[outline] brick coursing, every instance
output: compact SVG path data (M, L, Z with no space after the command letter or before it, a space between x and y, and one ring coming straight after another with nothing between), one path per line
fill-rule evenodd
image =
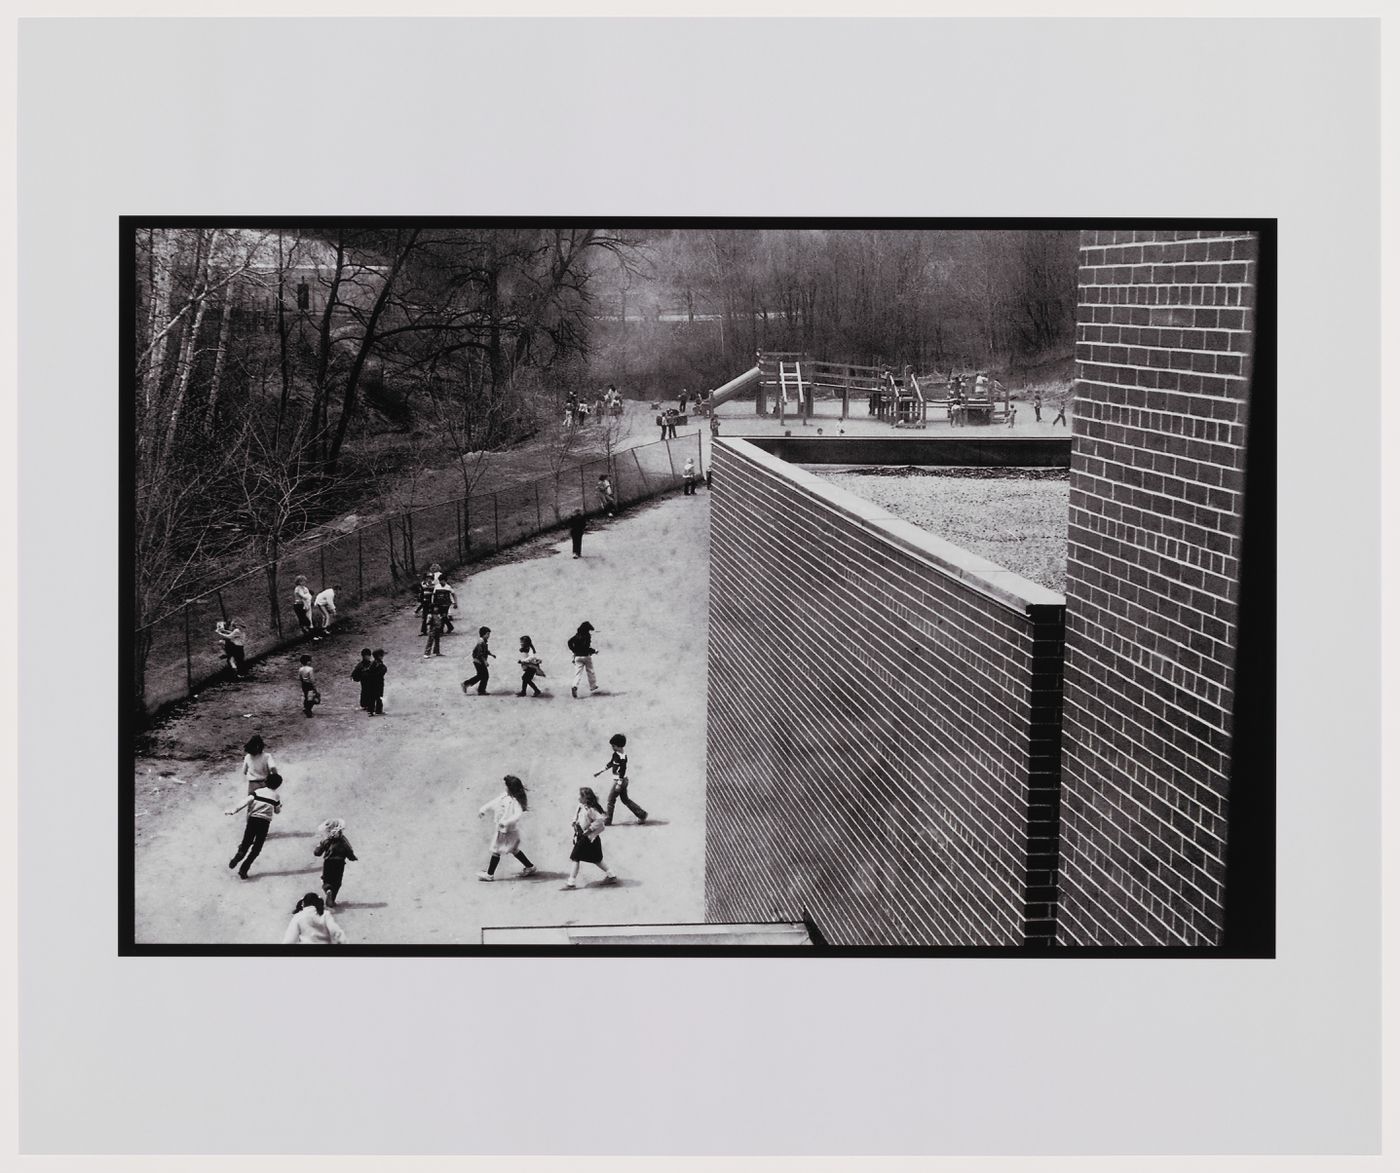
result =
M1069 945L1218 945L1222 932L1247 407L1253 345L1258 238L1252 233L1100 230L1081 234L1066 612L1058 940Z
M987 593L919 552L922 537L898 539L841 503L852 499L738 440L715 444L711 539L706 904L708 920L790 919L807 910L833 945L1019 945L1050 940L1055 923L1063 605L1048 591L1022 606Z

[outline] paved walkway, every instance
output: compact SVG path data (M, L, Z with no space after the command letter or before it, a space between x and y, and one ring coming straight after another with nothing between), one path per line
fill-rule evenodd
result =
M536 541L513 563L481 569L459 586L460 608L440 659L425 660L411 607L396 608L312 649L325 702L311 721L302 717L294 668L302 648L260 664L253 680L206 691L169 732L178 745L202 740L220 747L211 763L147 760L137 762L136 926L138 942L276 943L301 893L319 890L319 861L311 855L314 829L325 817L342 817L360 862L348 864L338 918L354 942L478 944L482 926L703 921L708 496L703 491L642 506L588 534L582 560L571 559L567 542ZM617 886L596 887L599 872L585 864L580 890L563 891L578 786L592 785L606 798L605 778L590 778L608 759L608 738L617 731L628 735L633 797L654 819L639 827L619 805L619 822L604 834L605 856L624 881ZM241 835L243 819L222 814L243 796L238 745L255 730L263 732L284 775L284 807L247 882L225 867ZM532 800L523 828L524 847L541 871L522 880L515 860L503 859L494 884L474 878L486 862L490 828L476 810L500 791L506 772L523 777ZM383 646L390 669L383 720L363 715L349 674L363 645ZM568 695L573 671L564 641L585 618L594 624L600 694L575 701ZM491 626L496 654L489 695L465 697L460 689L477 626ZM548 670L546 698L518 699L519 675L512 656L521 634L531 634Z

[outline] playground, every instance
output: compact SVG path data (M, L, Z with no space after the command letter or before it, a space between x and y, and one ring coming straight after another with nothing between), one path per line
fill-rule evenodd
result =
M823 362L804 355L759 351L755 365L713 391L707 403L723 419L727 416L742 425L736 434L764 435L835 430L833 434L882 435L911 430L962 435L1000 428L1021 435L1066 435L1073 413L1067 409L1060 423L1054 422L1062 406L1068 406L1073 388L1069 380L1056 380L1039 387L1012 388L980 373L930 373L920 376L907 366L897 375L891 368ZM1041 392L1040 421L1036 419L1034 396Z
M336 915L352 943L473 946L515 926L698 925L704 918L709 496L701 491L635 503L614 519L594 517L577 561L559 530L529 536L455 573L459 606L442 658L426 659L412 603L369 599L344 615L333 638L274 651L256 660L247 679L208 686L153 730L135 770L136 943L265 945L276 941L299 896L320 888L315 829L327 818L342 818L359 860L349 864ZM708 467L712 414L721 436L899 435L910 417L907 391L924 383L846 367L839 387L819 367L761 361L676 419L683 448L701 447L701 469ZM580 786L592 785L606 802L608 778L594 779L615 732L628 736L632 796L651 816L643 826L622 809L603 837L605 857L622 882L603 886L585 867L579 890L567 890L571 820ZM241 833L242 818L223 814L243 798L242 745L256 731L266 740L283 776L282 807L246 882L224 866ZM476 811L500 792L507 772L522 778L531 798L521 837L538 871L527 878L507 856L490 884L476 879L487 860L491 826ZM385 648L388 671L384 720L366 718L349 674L365 646ZM600 694L574 699L566 639L585 618L594 624ZM1025 541L1024 529L1054 525L1062 483L1034 489L1038 510L1013 535L1041 572L1055 573L1057 556ZM923 435L960 438L1007 428L1009 415L955 423L925 395ZM493 630L491 691L485 698L461 693L477 628ZM546 696L521 698L513 651L527 633L544 659ZM655 438L646 428L675 401L629 402L619 456ZM907 481L871 476L858 491L897 513L910 507ZM296 672L301 653L310 652L324 702L310 720L302 715ZM971 507L955 497L929 515L955 541ZM1042 423L1015 421L1020 434L1066 436L1045 411ZM978 482L982 517L999 488Z
M359 862L348 863L337 916L351 943L478 945L484 925L703 922L707 558L709 499L703 490L635 507L615 520L594 522L578 561L570 557L568 538L537 537L459 581L455 634L443 638L443 658L426 660L412 603L353 616L334 637L259 661L250 679L212 687L158 729L151 755L136 765L136 942L275 944L301 894L321 888L313 832L329 816L344 819ZM578 788L591 784L606 801L608 776L595 780L615 731L627 734L632 796L652 817L639 826L624 809L603 836L605 857L622 882L600 887L601 873L585 866L577 891L564 890ZM283 776L283 807L246 882L225 866L241 834L242 818L223 814L243 797L242 744L254 731L263 734ZM519 864L507 857L490 885L475 879L487 860L491 826L476 811L502 791L506 773L520 775L530 795L521 837L538 873L521 879ZM388 669L384 719L370 719L359 708L350 673L362 646L384 647ZM583 619L594 623L600 693L574 700L566 639ZM458 683L470 674L469 653L481 625L493 628L492 678L488 696L464 696ZM544 698L518 698L520 675L511 655L521 634L531 634L545 665ZM295 670L302 651L312 653L324 702L311 720L303 717Z

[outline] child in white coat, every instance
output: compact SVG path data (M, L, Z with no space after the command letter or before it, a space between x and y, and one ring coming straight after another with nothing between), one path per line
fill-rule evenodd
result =
M281 943L285 945L296 944L344 944L347 940L345 934L330 912L326 910L322 898L314 893L308 893L298 901Z
M495 819L495 827L490 848L491 853L487 869L478 873L478 880L492 882L502 854L511 853L523 866L522 876L532 876L536 868L522 850L518 824L528 807L528 797L522 782L517 776L507 775L504 779L506 791L480 808L479 818L491 813Z

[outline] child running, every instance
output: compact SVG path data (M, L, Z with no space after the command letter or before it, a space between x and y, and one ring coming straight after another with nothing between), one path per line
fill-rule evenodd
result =
M302 691L304 716L309 719L314 715L313 710L314 706L321 703L321 698L315 683L315 675L310 656L305 654L300 657L300 666L298 670L298 676Z
M230 817L247 808L248 812L243 838L235 855L228 863L229 870L235 868L243 861L238 873L240 879L248 879L248 869L261 852L273 815L280 813L281 803L276 793L281 784L280 776L267 779L267 783L246 796L240 804L225 812Z
M534 683L534 678L546 676L540 658L531 639L527 634L520 637L519 657L518 662L522 671L521 687L518 696L525 697L527 688L532 690L535 697L543 695L541 691Z
M297 903L281 944L346 944L346 934L326 909L321 898L314 893L307 893Z
M486 882L492 882L502 854L510 853L523 865L522 877L534 874L536 868L522 850L518 825L528 807L528 797L522 782L517 776L508 775L504 777L505 792L483 806L479 812L479 818L491 813L495 819L495 827L490 848L491 853L486 871L477 872L477 879Z
M318 830L318 841L313 850L313 854L324 859L322 874L322 886L327 907L335 908L337 896L343 881L345 862L358 860L348 839L344 835L344 822L336 817L323 822Z
M601 835L606 823L606 817L595 793L590 787L584 786L579 789L579 804L574 815L572 826L574 842L570 857L573 863L570 875L563 887L575 890L581 862L589 862L604 872L604 883L613 883L619 878L603 863Z
M628 792L628 780L627 776L628 758L626 751L627 737L619 732L610 738L611 756L609 761L598 773L609 770L615 775L609 796L605 816L605 823L612 826L616 804L620 800L632 813L639 823L645 823L648 818L647 812L631 801Z
M244 750L243 772L247 785L247 793L251 795L260 787L266 785L271 778L276 776L280 785L280 775L277 774L275 762L271 754L267 752L265 743L260 734L255 734L245 743Z

